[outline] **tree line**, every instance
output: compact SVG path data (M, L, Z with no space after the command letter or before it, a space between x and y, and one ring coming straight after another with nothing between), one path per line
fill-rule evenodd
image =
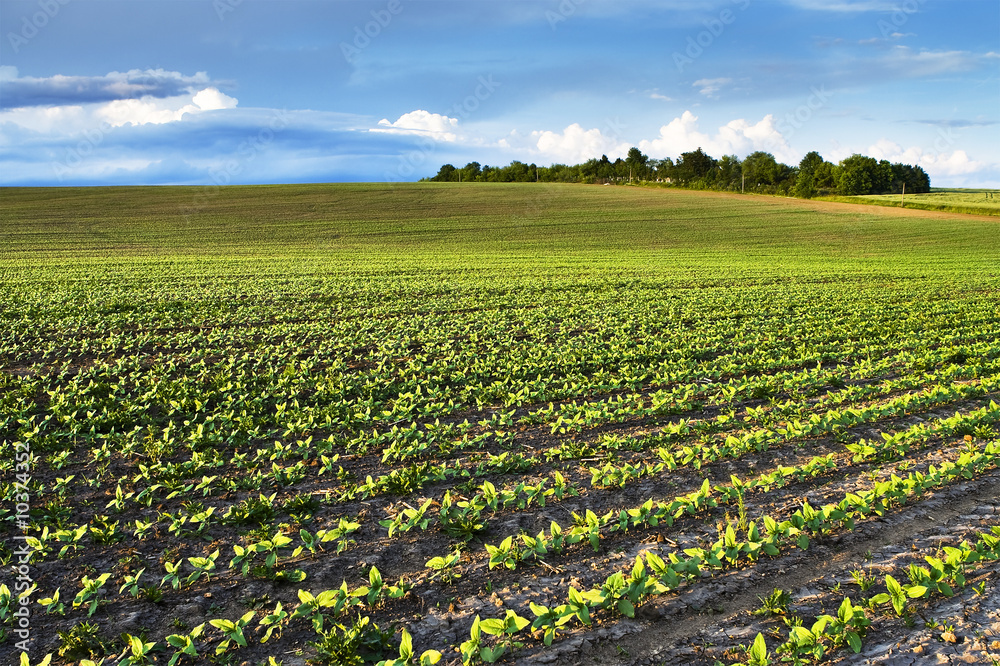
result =
M736 155L725 155L717 160L700 149L683 153L676 159L651 159L634 146L624 159L609 160L606 155L575 165L554 164L545 168L515 160L509 166L493 167L473 161L460 169L450 164L443 165L435 176L422 180L434 182L561 182L588 183L659 182L695 189L750 192L802 197L902 193L930 192L930 176L919 166L896 163L855 154L834 164L825 160L815 151L808 153L796 167L778 162L770 152L757 151L740 160Z

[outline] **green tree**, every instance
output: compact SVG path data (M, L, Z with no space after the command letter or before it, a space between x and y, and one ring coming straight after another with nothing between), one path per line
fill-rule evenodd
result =
M886 160L880 160L874 177L873 188L873 193L890 193L892 190L893 172L891 163Z
M462 170L461 180L466 181L475 181L479 180L482 173L481 165L477 162L474 161L467 164Z
M716 166L716 161L699 147L696 151L683 153L679 157L674 169L677 178L683 183L690 183L701 180L704 185L704 179L712 174Z
M821 194L833 192L837 186L838 167L832 163L824 161L815 168L814 175L814 182L818 193Z
M771 153L760 151L756 151L745 158L742 163L742 173L745 177L747 185L754 189L764 191L773 191L774 186L778 183L780 170L777 162Z
M882 180L878 162L873 158L858 154L854 154L840 162L839 168L838 189L840 194L848 196L871 194Z
M631 147L628 152L625 160L629 170L630 178L642 180L647 180L647 163L649 158L645 155L636 147Z
M669 158L664 158L664 159L656 161L654 165L655 173L657 179L674 179L674 162Z
M817 171L825 162L818 152L812 151L805 156L800 162L799 166L799 170L794 189L794 195L801 198L811 198L817 194Z
M736 155L724 155L717 163L716 181L715 186L720 189L727 190L738 190L741 185L742 164Z
M431 180L435 182L444 182L457 181L458 177L454 166L450 164L444 164L439 170L439 171Z

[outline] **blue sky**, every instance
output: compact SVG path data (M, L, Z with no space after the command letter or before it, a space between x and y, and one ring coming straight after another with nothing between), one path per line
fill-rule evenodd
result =
M856 152L925 167L935 186L1000 187L1000 3L995 0L465 0L312 0L1 0L0 5L0 185L201 184L413 180L436 173L440 164L576 163L605 154L614 159L636 145L653 158L672 157L700 146L715 157L764 150L793 165L812 149L834 162Z

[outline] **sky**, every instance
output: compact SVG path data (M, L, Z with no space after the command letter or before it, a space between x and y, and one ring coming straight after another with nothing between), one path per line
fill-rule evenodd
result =
M764 150L792 166L813 149L834 163L855 153L924 167L936 187L1000 188L1000 2L993 0L434 0L0 0L0 185L225 184L413 180L434 175L442 164L578 163L605 155L614 160L633 146L660 160L700 147L715 157Z

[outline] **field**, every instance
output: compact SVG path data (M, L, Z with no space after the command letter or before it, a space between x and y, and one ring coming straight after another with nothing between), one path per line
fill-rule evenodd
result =
M929 193L898 195L866 195L854 197L827 197L826 200L862 203L898 207L902 198L906 208L926 210L965 213L980 215L1000 215L1000 198L996 198L1000 192L992 190L948 189L933 189Z
M209 188L5 189L0 210L0 421L4 587L0 587L1 661L14 664L28 639L30 663L170 664L438 663L693 664L923 663L938 658L994 664L1000 655L1000 406L1000 222L987 218L798 200L680 191L585 186L410 184Z

